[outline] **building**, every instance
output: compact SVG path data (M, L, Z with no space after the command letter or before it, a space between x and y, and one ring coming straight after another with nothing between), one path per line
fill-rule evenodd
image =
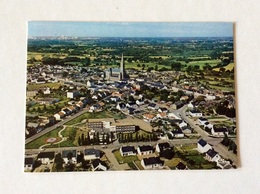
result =
M208 150L212 149L212 145L211 147L205 140L201 139L200 139L197 144L198 151L201 153L206 153Z
M37 160L41 161L42 164L49 164L53 162L54 160L55 153L53 152L40 152L37 157Z
M189 113L190 116L193 117L202 117L202 113L200 111L196 110L190 110Z
M227 128L223 127L214 127L216 126L212 127L211 132L213 136L224 136L224 134L227 134L228 136L228 132Z
M163 151L164 150L171 148L170 144L168 142L164 142L162 143L158 143L156 146L156 151L159 153Z
M70 163L76 164L77 162L77 154L76 150L63 150L61 154L62 159L64 160L65 164Z
M80 95L79 91L69 91L71 92L67 92L67 98L74 98L79 96Z
M35 160L33 157L25 157L24 170L24 171L28 171L26 172L31 171L33 170L33 167Z
M153 152L153 147L149 145L145 145L141 146L138 146L137 151L137 152L139 155L143 155L152 154Z
M126 79L127 77L128 79L128 75L126 74L124 61L123 57L123 53L121 57L120 68L111 68L107 69L105 73L106 75L107 80L114 81L121 81Z
M121 156L125 156L136 155L136 151L134 146L123 146L119 149Z
M91 165L92 169L92 171L106 171L107 169L107 168L106 164L99 159L95 159L97 160L92 161Z
M176 170L189 170L189 169L186 165L181 162L179 162L176 166Z
M100 159L100 151L95 149L85 149L83 153L84 155L84 159L87 160L91 160Z
M216 162L220 159L220 157L217 152L212 149L208 150L206 153L206 157L209 161Z
M158 169L162 169L164 164L164 163L161 159L160 161L160 157L151 157L149 158L144 158L141 160L141 164L144 169L147 170Z

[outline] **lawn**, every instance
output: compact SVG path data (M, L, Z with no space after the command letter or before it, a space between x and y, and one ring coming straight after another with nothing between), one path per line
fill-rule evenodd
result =
M91 118L91 114L94 114L92 113L85 113L68 122L63 125L73 125L81 122L82 120Z
M134 156L128 156L122 157L119 150L114 151L113 153L117 160L119 164L122 163L128 163L138 160L138 159L136 155Z
M186 166L186 162L185 162L181 159L177 157L178 158L174 158L170 160L165 160L164 165L165 166L167 166L172 169L176 169L175 168L179 162L181 162L185 164Z
M27 88L29 91L33 90L37 90L41 88L48 87L58 89L62 84L58 82L56 83L51 83L37 84L27 84Z
M42 136L27 144L25 146L26 149L37 149L41 146L47 143L46 140L47 139L52 137L57 138L58 138L58 132L64 127L57 127L59 128L55 129L52 131Z

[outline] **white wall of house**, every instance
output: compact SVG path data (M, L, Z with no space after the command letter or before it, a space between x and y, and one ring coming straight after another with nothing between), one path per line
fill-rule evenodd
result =
M199 152L201 153L205 153L209 150L213 148L208 144L207 143L204 147L202 146L198 143L197 146Z

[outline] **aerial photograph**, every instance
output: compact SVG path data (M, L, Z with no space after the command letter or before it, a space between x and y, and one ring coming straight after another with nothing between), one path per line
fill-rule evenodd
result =
M239 166L238 159L238 146L236 120L236 103L234 47L234 23L228 22L86 22L28 21L26 80L26 112L24 136L25 141L24 164L24 172L38 173L43 172L123 171L130 170L219 170L235 169Z

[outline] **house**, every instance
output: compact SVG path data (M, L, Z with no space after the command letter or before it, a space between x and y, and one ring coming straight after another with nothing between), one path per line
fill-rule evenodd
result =
M33 166L35 161L34 157L25 157L24 170L25 171L32 171L33 170Z
M181 129L177 129L179 130L172 131L173 137L178 138L184 138L184 134Z
M158 112L164 113L162 112L167 113L168 111L168 109L163 107L160 107L158 110Z
M214 127L216 126L212 127L211 132L212 135L215 136L224 136L224 134L227 134L228 136L228 132L227 128L223 127Z
M55 154L54 152L40 152L37 157L37 160L41 161L42 164L48 164L53 163L54 158Z
M151 122L155 121L157 118L155 115L151 114L147 114L149 113L143 115L143 120L150 123Z
M154 110L156 109L156 104L155 103L151 103L147 105L149 106L146 108Z
M157 114L156 117L162 119L163 118L167 118L167 113L163 112L161 112Z
M118 105L117 103L116 109L120 110L120 111L125 109L126 108L126 104L124 103L119 103Z
M187 126L188 126L187 123L182 120L183 121L178 124L180 128Z
M212 145L211 147L205 140L201 139L200 139L197 144L197 148L200 153L205 153L209 150L212 149Z
M179 162L176 166L176 170L189 170L189 169L186 165L181 162Z
M192 129L191 128L187 126L182 126L184 127L180 127L180 128L184 134L188 134L192 133Z
M106 164L99 159L96 159L92 161L91 168L92 166L92 171L106 171L107 169L107 168Z
M191 102L189 102L188 106L188 110L189 108L190 110L195 108L195 105Z
M121 146L119 150L121 155L121 156L125 156L136 155L136 151L134 146L122 146L122 148Z
M199 125L203 125L207 122L209 121L205 118L204 117L200 117L198 120Z
M147 170L158 169L162 169L164 164L164 163L161 159L160 161L160 157L150 157L148 158L144 158L141 160L141 164L144 169Z
M138 146L137 151L137 152L139 155L143 155L152 154L153 152L153 147L149 145L145 145L141 146Z
M155 150L159 153L163 151L164 150L165 150L171 147L169 143L168 142L165 142L161 143L157 143Z
M127 108L137 108L138 105L134 102L128 102L126 105Z
M79 96L80 95L79 91L68 91L67 94L67 98L74 98Z
M91 160L100 159L100 151L92 148L90 149L85 149L83 153L84 155L84 159L87 160Z
M221 158L217 161L217 166L221 168L222 169L232 169L233 168L231 164L230 165L230 161L226 161L225 159Z
M77 162L77 154L76 150L63 150L61 154L61 156L63 159L65 163L65 164L70 163L76 164Z
M220 159L220 157L217 152L212 149L208 150L206 153L206 157L209 161L216 162Z
M136 104L139 105L137 106L144 105L144 100L140 99L136 100Z
M213 127L213 126L211 123L207 122L206 122L202 125L206 128L207 126L208 129L212 129Z
M189 113L190 116L193 117L202 117L202 113L200 111L193 109L195 110L190 110Z
M127 112L130 114L134 114L136 109L129 107L131 108L128 108Z

